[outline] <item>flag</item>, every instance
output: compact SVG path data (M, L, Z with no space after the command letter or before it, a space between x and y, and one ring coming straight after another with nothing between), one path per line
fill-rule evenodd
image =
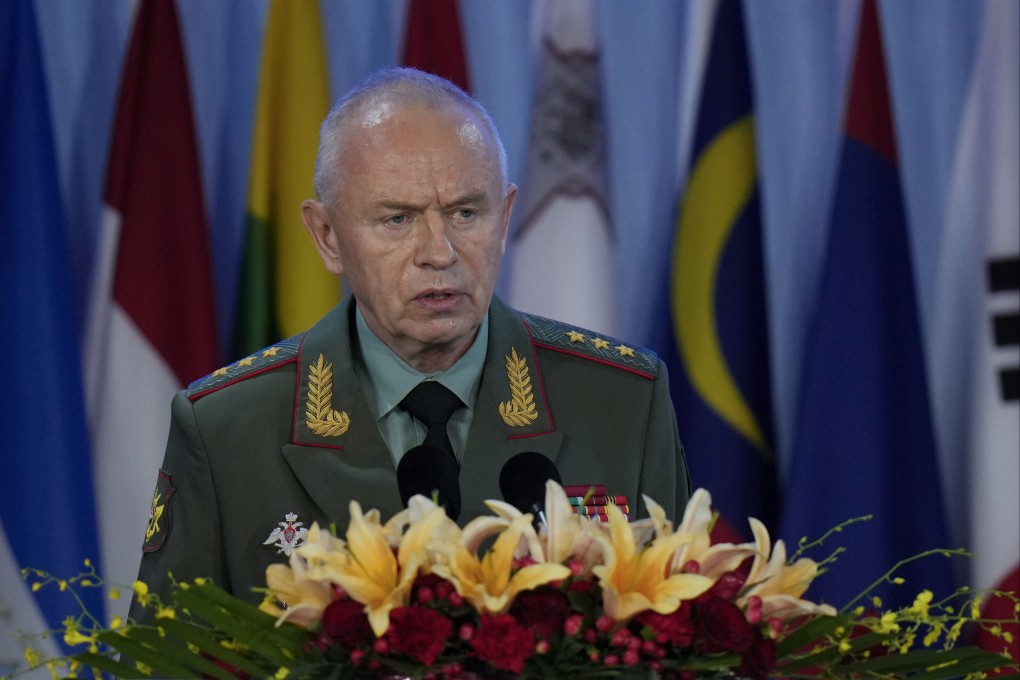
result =
M457 85L466 92L470 91L469 79L463 45L457 0L411 0L408 7L407 22L403 58L404 65L443 77Z
M169 428L170 401L175 391L215 368L218 362L210 253L195 129L178 17L173 0L142 0L137 12L122 75L108 169L98 277L90 309L86 346L86 374L105 575L114 583L131 584L136 576L156 480Z
M940 255L935 303L934 366L940 385L937 402L939 422L951 431L945 437L953 451L966 453L950 456L957 462L954 479L968 480L956 488L969 501L962 504L965 543L972 551L970 584L979 588L993 587L1018 566L1020 558L1020 251L1020 201L1016 188L1020 183L1020 47L1020 12L1016 3L986 3L982 31L962 121Z
M18 568L42 569L63 580L83 572L86 558L100 570L100 561L76 314L73 305L70 261L45 76L32 1L14 0L0 5L0 148L0 219L4 232L4 244L0 251L0 290L4 291L0 327L8 360L0 387L0 435L5 443L0 451L0 526L0 604L5 632L21 629L38 633L40 610L45 628L62 630L65 616L80 614L80 608L68 592L61 593L55 583L37 593L34 604ZM103 616L102 594L95 588L77 588L78 594L92 613ZM4 649L12 640L0 640L0 662L4 662Z
M336 277L325 269L301 220L301 202L314 196L313 179L320 126L330 107L326 54L318 0L273 0L270 5L263 51L256 112L244 250L242 258L233 351L238 358L307 329L339 301L341 289Z
M811 589L815 598L839 606L845 605L899 562L928 549L947 548L944 517L911 261L877 11L873 0L864 0L844 126L844 140L826 252L816 304L806 338L798 416L779 535L794 547L803 536L815 540L848 518L872 515L873 520L856 523L831 537L822 555L841 545L847 549ZM909 603L925 587L937 593L952 592L952 564L940 557L912 562L898 573L908 584L895 590L886 582L875 591L888 606Z
M755 517L772 527L778 507L772 421L768 333L751 83L740 0L721 1L712 26L691 155L692 163L682 201L672 247L659 348L670 369L671 392L694 486L710 489L715 506L732 532L750 539L746 518Z
M621 335L616 308L617 293L614 242L607 192L604 130L599 74L599 55L591 0L544 1L537 9L541 18L541 47L539 80L533 105L525 176L517 208L518 219L511 242L511 268L508 291L509 303L524 311L557 319L610 335Z

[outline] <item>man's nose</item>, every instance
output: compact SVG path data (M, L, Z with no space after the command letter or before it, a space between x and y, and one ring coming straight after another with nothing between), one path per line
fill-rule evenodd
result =
M429 212L424 215L420 224L421 228L417 237L416 252L416 265L440 269L448 267L457 262L458 254L450 238L449 228L443 216L439 214Z

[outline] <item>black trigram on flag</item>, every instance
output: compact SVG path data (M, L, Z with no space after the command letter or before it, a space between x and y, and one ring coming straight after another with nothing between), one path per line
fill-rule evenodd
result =
M994 298L1004 294L1008 295L1020 293L1020 257L1009 257L990 260L988 266L988 281L989 291ZM993 338L996 348L1003 350L1009 348L1020 348L1020 303L1014 302L1014 306L1004 311L997 310L992 313ZM1004 401L1020 401L1020 365L1000 362L999 371L1000 392Z

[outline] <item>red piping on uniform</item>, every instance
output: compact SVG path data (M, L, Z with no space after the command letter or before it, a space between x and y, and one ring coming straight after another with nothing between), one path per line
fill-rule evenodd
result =
M299 364L296 385L296 390L294 398L294 415L292 421L292 444L300 446L324 448L340 451L344 451L343 446L317 443L310 443L299 441L297 435L298 421L300 404L299 400L302 386L303 376L300 369L302 348L307 335L306 333L302 338L298 346L296 360Z
M565 349L557 346L541 343L534 343L535 345L550 350L594 361L598 363L620 369L634 374L649 380L654 380L656 376L640 370L586 354Z
M260 374L294 362L297 359L290 359L270 365L240 376L221 384L193 394L189 395L189 400L193 402L202 397L241 381Z

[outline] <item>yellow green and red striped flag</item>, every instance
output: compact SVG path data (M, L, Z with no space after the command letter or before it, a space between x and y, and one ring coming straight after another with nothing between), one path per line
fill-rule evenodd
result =
M245 240L238 300L234 347L237 356L246 355L262 347L305 330L339 301L341 289L339 281L325 269L301 221L300 205L303 200L314 196L313 179L319 127L330 107L326 54L318 0L271 0L263 51L254 133Z

